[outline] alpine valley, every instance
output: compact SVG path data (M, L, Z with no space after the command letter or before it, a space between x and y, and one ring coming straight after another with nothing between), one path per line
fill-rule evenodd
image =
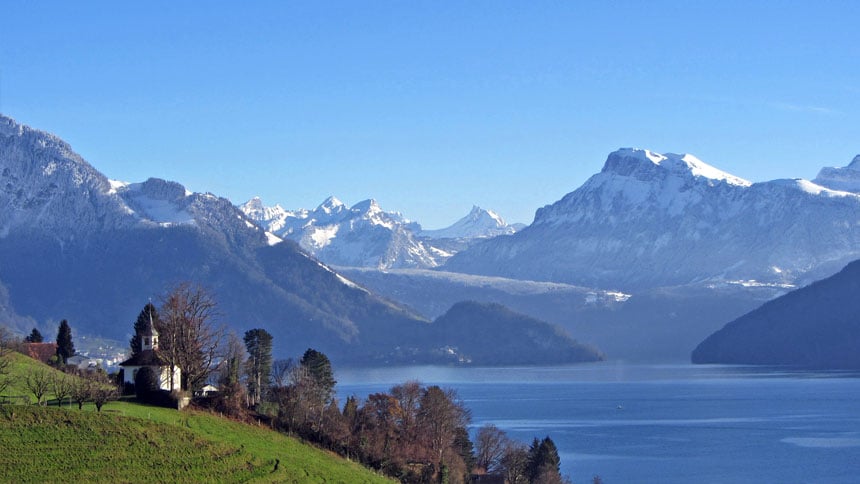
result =
M256 226L253 220L227 200L209 193L191 193L178 183L153 178L141 183L116 182L98 172L58 137L21 125L9 117L0 116L0 293L0 315L22 334L35 324L47 330L67 318L77 334L127 341L136 315L149 298L157 299L170 286L186 281L204 286L219 304L220 320L236 332L263 326L275 337L274 353L284 357L298 355L311 346L330 355L334 362L360 364L471 362L477 364L500 364L486 351L465 354L458 348L479 348L483 345L510 347L513 341L521 355L542 355L544 364L600 360L599 351L583 346L540 320L506 315L511 331L496 333L485 331L500 313L494 306L470 306L470 321L483 330L450 332L445 321L438 324L389 300L383 299L343 277L289 240L284 240ZM388 220L371 201L353 208L361 216L375 217L367 225ZM319 211L344 209L333 200Z
M708 165L690 154L661 154L642 149L621 149L608 155L602 170L559 201L538 209L531 225L508 224L497 213L477 207L446 229L429 230L371 199L348 205L331 196L314 209L286 209L255 198L237 206L212 194L189 193L181 184L153 178L139 184L112 181L94 169L61 140L4 117L0 119L0 201L0 314L20 331L66 317L85 332L120 339L127 337L131 321L149 297L156 297L167 285L188 279L211 288L220 303L224 321L237 331L266 326L275 337L276 354L296 354L313 345L340 361L363 364L441 362L484 364L561 363L609 358L643 361L685 361L694 347L725 324L790 291L833 274L860 255L860 156L845 168L824 168L814 181L792 179L753 183Z
M602 171L556 203L538 209L533 224L492 237L472 238L445 260L426 265L335 262L340 272L371 290L404 303L427 317L437 317L462 298L496 302L563 326L580 339L597 345L613 358L656 361L686 360L697 343L727 322L788 291L834 273L860 255L860 156L845 168L824 168L814 182L798 179L752 183L712 167L691 155L662 154L640 149L622 149L609 154ZM329 230L326 244L336 245L336 230ZM429 233L412 229L413 241Z

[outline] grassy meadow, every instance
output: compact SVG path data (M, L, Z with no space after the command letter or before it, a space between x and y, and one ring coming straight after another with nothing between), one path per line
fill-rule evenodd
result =
M85 405L83 411L68 406L4 405L0 409L0 482L264 482L325 483L388 483L393 482L359 465L264 427L232 421L209 413L190 410L181 411L139 404L129 399L107 403L99 414L92 404ZM40 367L57 370L15 353L12 357L13 384L4 393L8 395L26 395L27 391L22 382L26 373Z

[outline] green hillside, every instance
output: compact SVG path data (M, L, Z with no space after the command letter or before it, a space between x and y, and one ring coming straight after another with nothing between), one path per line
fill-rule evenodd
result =
M9 396L20 396L27 397L29 401L35 403L35 399L32 393L30 393L24 383L26 375L35 371L46 371L52 374L59 374L59 371L47 365L19 353L10 351L6 354L10 361L10 372L9 376L11 381L9 387L1 394ZM48 399L54 399L53 393L49 392Z
M109 402L98 414L92 405L85 406L83 411L68 408L7 405L0 408L0 482L240 482L359 483L392 482L363 467L269 429L228 420L203 412L174 410L147 406L128 401ZM23 396L27 392L19 382L22 375L42 364L15 354L12 367L16 382L6 394Z

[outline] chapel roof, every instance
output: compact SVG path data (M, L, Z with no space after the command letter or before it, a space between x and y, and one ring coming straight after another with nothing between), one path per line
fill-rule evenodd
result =
M164 366L169 363L156 351L147 349L139 352L138 354L119 364L119 366Z

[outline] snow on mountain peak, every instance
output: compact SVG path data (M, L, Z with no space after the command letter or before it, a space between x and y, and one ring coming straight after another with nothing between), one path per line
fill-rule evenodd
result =
M795 179L748 184L706 165L690 155L658 154L645 150L626 149L611 153L603 170L560 200L537 211L533 224L510 237L499 237L457 253L445 263L446 270L479 274L571 283L599 287L688 284L705 280L726 281L754 280L769 283L794 283L813 276L820 268L837 266L860 255L860 226L856 222L860 207L860 195L823 187L824 183ZM837 169L839 175L854 175L860 189L860 170Z
M826 167L821 169L818 175L813 181L815 183L833 190L846 191L856 193L860 193L860 155L856 155L849 165L841 168L835 167Z
M247 208L248 210L259 211L263 210L263 204L261 199L259 196L255 196L249 200L241 206L243 211Z
M368 212L373 212L382 211L378 203L375 199L368 199L359 202L355 204L351 207L351 210L363 213Z
M442 229L434 230L423 230L420 235L433 239L459 239L482 238L515 233L516 229L507 223L496 213L490 210L486 210L476 205L475 204L468 214L450 226Z
M691 154L657 153L646 149L630 148L622 148L609 155L604 165L602 173L612 173L623 176L631 176L641 179L650 179L662 169L672 174L685 175L717 181L724 181L729 184L740 186L750 186L751 182L725 172L705 163Z
M317 207L316 211L321 211L327 214L338 213L346 209L346 205L334 196L330 196L324 200L322 204Z

